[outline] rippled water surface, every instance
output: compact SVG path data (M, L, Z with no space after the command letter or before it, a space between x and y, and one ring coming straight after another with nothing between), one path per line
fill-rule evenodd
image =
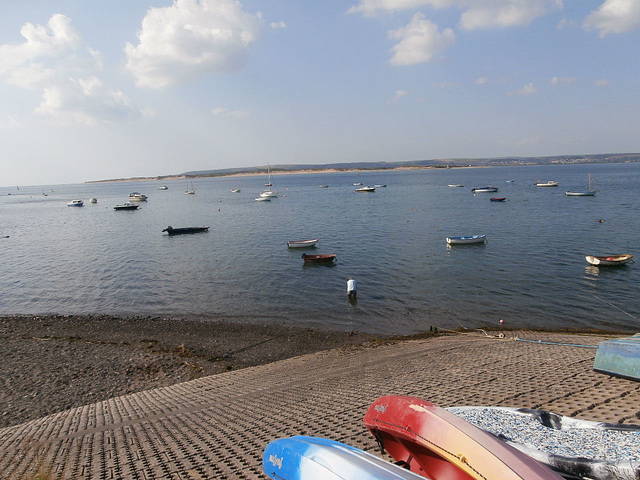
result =
M268 321L386 333L413 333L434 327L447 328L498 325L500 318L513 327L575 327L638 331L640 264L608 269L588 266L584 254L632 253L640 258L637 239L640 228L639 164L571 165L274 176L274 183L282 196L270 202L255 202L265 177L232 177L197 180L196 195L185 195L186 181L168 181L166 191L157 190L159 182L112 183L0 189L0 238L0 262L0 314L89 313L211 316L218 318L253 317ZM286 241L319 238L318 246L309 253L336 253L339 261L333 266L303 267L300 250L287 250ZM488 244L447 248L445 236L487 234ZM114 211L113 205L124 202L132 190L150 196L138 211ZM210 225L208 233L168 237L160 231L170 225L174 227ZM600 188L596 197L565 197L565 190L583 189L589 172ZM348 303L345 293L346 280L351 276L359 282L358 304ZM388 185L372 193L356 193L353 182ZM472 186L498 185L498 194L471 194ZM558 180L559 188L535 188L536 181ZM83 208L65 206L75 197L86 201ZM489 202L490 195L508 197L504 203ZM447 184L464 184L465 188L450 188ZM98 204L88 204L90 196L98 198ZM242 188L239 194L230 193L232 188Z

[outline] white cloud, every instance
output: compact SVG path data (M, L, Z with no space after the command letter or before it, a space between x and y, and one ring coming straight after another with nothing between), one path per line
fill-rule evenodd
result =
M387 103L391 104L396 102L403 97L407 95L408 92L405 90L397 90L393 99L392 99Z
M270 27L273 29L282 29L286 28L286 24L284 21L280 21L278 22L272 22L270 23Z
M463 29L469 30L498 27L509 27L527 25L537 18L545 15L555 9L562 9L562 0L479 0L475 1L469 0L455 2L461 5L466 3L467 9L461 14L460 24Z
M249 115L248 111L238 110L232 110L225 108L221 107L217 107L212 110L213 114L217 116L221 116L233 118L243 118Z
M416 0L360 0L359 4L350 8L348 13L361 13L366 16L371 16L382 11L392 11L416 9L424 7L431 7L437 9L454 8L463 10L459 23L463 29L470 30L483 28L504 27L527 25L537 18L557 9L563 9L562 0Z
M58 57L74 50L80 43L79 36L71 26L71 20L64 15L56 14L51 17L48 23L48 28L41 25L34 25L28 22L22 27L20 33L26 39L23 43L15 45L10 44L0 45L0 75L6 75L23 65L32 63L42 57Z
M361 13L366 16L371 16L380 11L390 11L415 9L430 5L435 8L449 8L454 2L451 0L360 0L359 4L351 7L348 11L348 13Z
M127 43L125 50L127 58L127 68L134 77L138 86L154 88L161 88L192 80L206 73L226 73L238 70L244 65L249 47L259 38L262 28L261 14L252 15L244 11L240 3L234 0L175 0L172 6L159 8L150 8L142 22L142 28L138 35L139 42L137 46Z
M20 122L19 121L15 116L8 114L6 114L6 121L2 122L0 122L0 128L4 129L11 128L17 128L21 126Z
M603 79L598 80L594 81L594 85L597 87L605 87L609 86L609 80Z
M82 48L82 38L71 25L71 19L61 14L54 14L45 26L26 23L21 29L21 34L25 40L23 43L0 45L0 76L5 82L22 88L42 91L41 103L34 111L38 114L57 123L75 121L91 125L103 121L119 121L138 114L122 92L105 87L95 73L103 68L102 54L90 48Z
M455 43L455 33L450 29L445 29L441 34L436 24L425 18L424 14L415 13L407 26L396 30L389 31L388 36L392 39L400 39L400 42L393 47L394 54L389 62L394 65L410 65L427 62L431 60L445 49Z
M606 0L598 9L587 16L583 25L585 29L590 30L594 29L599 31L599 36L604 37L609 34L616 34L625 33L640 28L640 0Z
M86 79L70 79L65 83L59 83L45 88L41 103L36 109L36 113L48 117L57 123L63 124L70 122L76 122L88 125L94 125L99 122L116 122L140 114L132 106L128 99L121 91L111 90L105 87L100 79L96 77L91 77Z
M526 96L531 95L537 93L537 89L532 82L528 84L519 89L514 90L507 92L506 96L512 96L521 95Z
M565 18L564 18L560 20L556 26L556 30L561 30L565 28L576 27L578 26L578 22L574 20L569 20Z
M578 79L574 77L559 77L555 76L551 78L551 84L555 86L555 85L564 84L569 84L577 82Z

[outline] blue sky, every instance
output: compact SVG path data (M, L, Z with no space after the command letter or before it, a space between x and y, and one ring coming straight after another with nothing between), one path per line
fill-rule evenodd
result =
M411 160L441 158L640 152L640 0L241 0L112 0L108 2L82 2L75 0L3 0L3 14L0 18L0 140L2 147L0 185L73 183L99 179L173 174L186 171L272 164Z

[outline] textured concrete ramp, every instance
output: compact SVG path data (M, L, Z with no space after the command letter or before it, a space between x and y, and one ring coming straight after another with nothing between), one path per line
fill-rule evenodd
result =
M529 333L528 338L542 341L527 342L474 336L453 336L324 352L117 398L60 413L0 431L0 479L28 479L39 471L59 479L262 479L261 456L265 445L273 439L300 434L326 437L372 451L376 445L361 423L370 402L385 394L405 394L421 397L440 405L494 405L545 409L586 419L640 424L640 384L592 372L595 349L541 342L546 341L596 346L604 338L589 336L536 335Z

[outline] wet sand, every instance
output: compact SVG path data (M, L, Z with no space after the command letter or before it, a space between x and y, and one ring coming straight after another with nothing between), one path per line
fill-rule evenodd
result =
M354 332L325 331L251 322L247 319L237 318L232 321L212 321L150 317L79 316L2 316L0 323L0 428L15 425L71 408L108 399L117 396L170 385L210 375L268 363L284 359L343 346L361 344L383 337Z

